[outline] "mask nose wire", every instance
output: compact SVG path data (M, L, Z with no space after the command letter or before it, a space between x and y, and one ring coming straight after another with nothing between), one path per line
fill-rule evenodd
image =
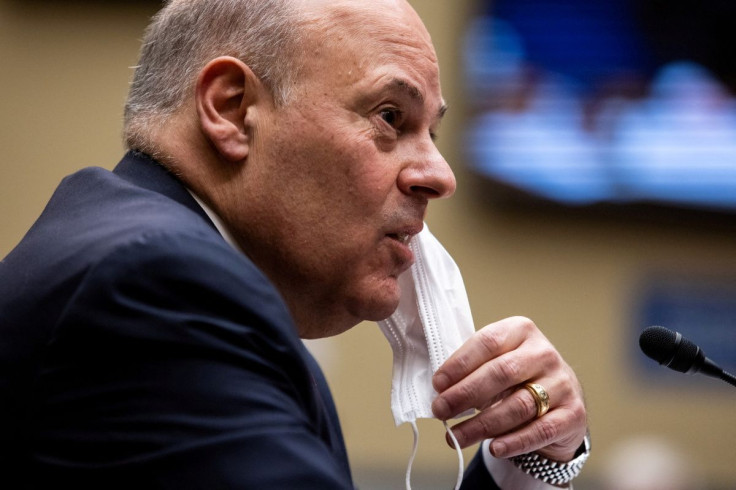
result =
M453 443L453 445L457 452L458 458L458 476L454 489L459 490L462 483L464 472L464 457L458 442L445 420L443 424ZM413 463L417 453L419 432L415 420L409 420L412 427L414 441L411 455L408 462L405 480L406 490L411 490L411 471Z

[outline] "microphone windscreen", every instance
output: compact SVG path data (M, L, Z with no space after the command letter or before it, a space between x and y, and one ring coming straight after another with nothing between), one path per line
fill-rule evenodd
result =
M666 328L659 326L652 326L644 330L640 336L639 341L640 348L647 356L661 364L666 362L672 359L674 355L676 347L676 333Z
M659 363L663 364L672 369L684 373L699 369L703 363L704 355L697 345L673 331L660 326L654 326L646 329L642 333L639 340L641 349L645 354Z

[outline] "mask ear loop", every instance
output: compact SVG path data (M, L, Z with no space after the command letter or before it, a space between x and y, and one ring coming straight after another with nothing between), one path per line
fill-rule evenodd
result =
M409 420L412 427L414 439L412 452L408 463L405 481L406 486L406 490L411 490L411 485L410 481L413 462L417 453L418 445L418 436L419 434L417 425L415 420Z
M443 421L444 426L452 441L453 445L457 452L458 456L458 477L456 483L455 490L459 490L463 480L464 472L464 461L463 454L459 446L459 444L453 433L450 429L446 421Z
M443 424L452 441L458 456L458 476L454 490L459 490L463 480L464 472L464 459L462 451L456 438L445 420ZM406 490L411 490L411 482L410 484L412 466L417 453L419 432L415 420L409 420L412 427L414 439L412 452L408 463L405 481L406 486Z

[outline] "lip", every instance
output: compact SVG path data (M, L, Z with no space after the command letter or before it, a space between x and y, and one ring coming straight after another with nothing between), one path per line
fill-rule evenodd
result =
M397 254L398 261L402 266L402 270L408 269L414 262L414 255L409 246L411 239L419 233L423 227L423 221L418 224L415 224L399 227L385 234L386 238L388 238Z
M400 243L403 245L407 246L413 237L422 231L424 224L422 220L421 222L397 226L391 229L386 234L387 237Z

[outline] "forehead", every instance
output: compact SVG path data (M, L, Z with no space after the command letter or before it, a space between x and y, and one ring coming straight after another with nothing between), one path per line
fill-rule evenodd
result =
M439 80L437 58L429 34L415 11L403 0L376 0L369 2L354 0L309 0L310 7L306 9L304 24L306 32L307 63L317 69L317 74L327 77L340 84L355 84L363 77L392 78L408 78L407 82L420 91L419 95L432 97L434 91L439 96Z
M430 37L417 13L405 0L305 0L305 18L319 29L339 37L343 32L354 35L366 35L379 38L391 37L408 40L414 38L417 42L433 51Z

